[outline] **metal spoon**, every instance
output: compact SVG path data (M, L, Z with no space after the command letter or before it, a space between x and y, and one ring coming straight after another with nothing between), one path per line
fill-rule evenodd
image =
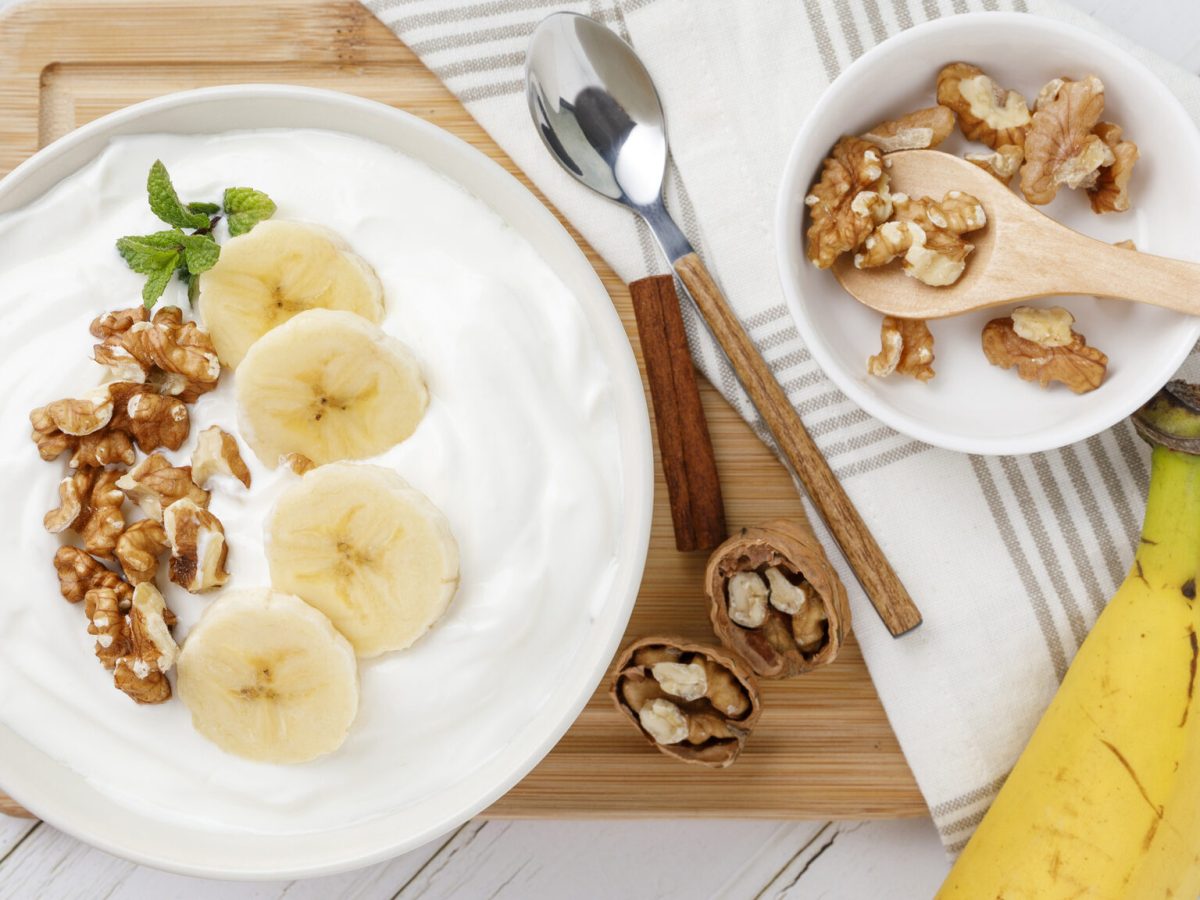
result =
M1080 234L1046 216L986 171L959 157L934 150L911 150L888 155L892 184L912 196L941 198L950 190L960 190L979 199L988 217L987 229L965 236L975 248L961 277L953 286L930 287L906 275L899 266L859 270L848 253L833 268L843 287L865 305L900 318L938 318L1049 295L1088 294L1152 304L1192 315L1200 315L1200 264L1137 253Z
M920 614L787 398L707 270L663 204L662 188L668 152L664 113L651 77L631 47L604 26L586 16L557 12L541 22L533 34L526 62L527 97L535 125L549 151L572 176L595 192L634 211L644 219L789 462L795 470L890 632L898 636L921 624Z

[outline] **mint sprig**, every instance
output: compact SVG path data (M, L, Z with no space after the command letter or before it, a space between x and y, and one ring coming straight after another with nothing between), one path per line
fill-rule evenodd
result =
M172 229L139 236L125 236L116 241L116 248L133 271L147 276L142 293L145 308L152 308L162 295L176 271L187 286L189 302L194 304L199 294L199 276L215 266L221 250L212 233L224 213L231 237L244 234L276 212L276 205L265 193L249 188L236 187L225 190L222 204L207 202L182 202L162 161L155 161L147 178L147 193L151 211Z

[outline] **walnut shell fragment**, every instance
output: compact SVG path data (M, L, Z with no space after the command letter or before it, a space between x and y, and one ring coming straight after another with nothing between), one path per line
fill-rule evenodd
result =
M724 769L736 760L761 713L758 685L743 660L728 651L672 637L645 637L631 644L617 658L611 694L617 707L660 752L686 763Z
M807 521L775 520L756 527L744 528L712 552L706 571L705 583L714 631L725 645L743 656L754 673L767 678L791 678L834 661L850 629L850 611L845 589ZM760 625L750 627L738 623L738 607L742 591L735 578L767 587L768 602Z

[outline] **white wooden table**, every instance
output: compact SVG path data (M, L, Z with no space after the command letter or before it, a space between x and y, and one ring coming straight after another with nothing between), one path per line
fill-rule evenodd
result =
M598 898L602 897L757 898L918 898L931 896L949 867L932 825L928 820L855 822L754 822L675 820L626 822L473 821L451 835L385 864L345 875L300 882L226 883L171 875L131 864L81 844L49 826L0 816L0 900L35 898L110 898L120 900L220 897L224 900L359 898ZM1190 0L1071 0L1074 4L1133 39L1193 71L1200 72L1200 1Z

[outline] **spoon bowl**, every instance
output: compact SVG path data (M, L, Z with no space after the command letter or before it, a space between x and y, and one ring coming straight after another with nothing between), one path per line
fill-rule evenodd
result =
M633 49L596 20L576 14L553 14L542 21L532 36L526 61L527 95L531 114L543 143L568 173L600 195L639 210L659 204L667 157L666 125L662 106L650 75Z
M1050 295L1084 294L1146 303L1200 316L1200 264L1132 252L1078 233L1046 216L985 170L961 158L935 150L911 150L887 155L892 191L940 200L953 189L975 196L983 206L989 222L984 229L964 236L974 247L962 276L952 285L933 288L905 274L898 263L871 269L856 269L851 254L842 255L833 270L841 285L862 303L881 312L902 318L936 319Z

